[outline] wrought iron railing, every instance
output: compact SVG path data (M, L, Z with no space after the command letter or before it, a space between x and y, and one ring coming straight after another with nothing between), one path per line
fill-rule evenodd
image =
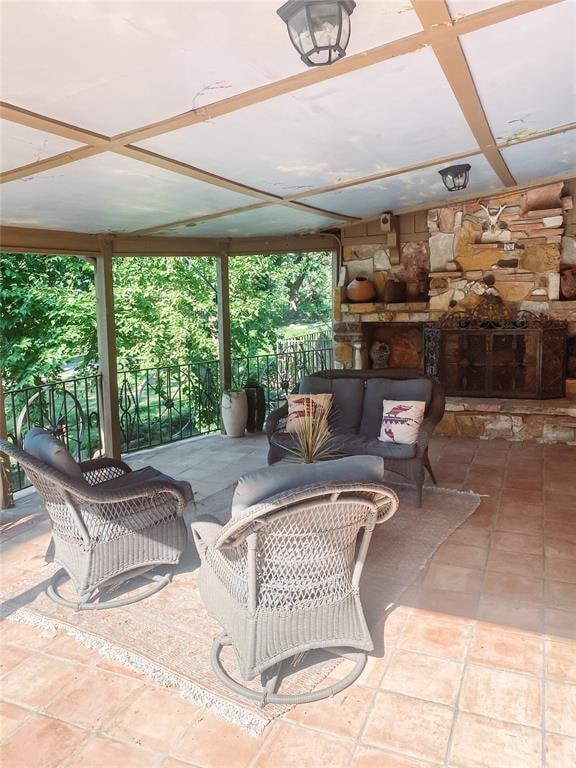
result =
M119 404L123 454L209 433L219 429L221 390L218 359L119 372ZM242 388L248 379L256 379L265 389L268 412L279 406L301 377L316 370L332 367L332 346L312 346L311 342L303 341L299 344L291 343L286 351L250 357L234 358L232 362L232 387Z
M79 461L92 457L101 447L100 424L100 375L84 376L40 385L9 390L5 392L5 403L8 439L21 446L23 436L32 426L43 426L48 428L64 441L74 458ZM31 485L18 464L11 464L12 485L15 491Z
M221 391L218 359L121 371L118 375L119 397L119 413L122 453L128 453L216 431L220 425L220 407ZM64 440L76 460L91 458L101 447L100 422L100 376L93 375L5 391L8 438L20 445L26 431L33 426L39 425L48 427ZM234 358L232 362L232 378L234 388L242 388L248 379L256 379L265 389L268 412L280 406L302 376L333 366L332 343L328 337L310 333L308 337L279 342L276 354ZM18 465L12 467L13 489L19 490L30 484Z
M119 373L119 412L122 441L122 452L127 453L211 432L219 428L219 408L220 392L218 359L144 369L123 371Z

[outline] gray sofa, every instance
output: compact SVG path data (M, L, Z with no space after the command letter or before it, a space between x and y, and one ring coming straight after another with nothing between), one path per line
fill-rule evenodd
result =
M380 369L376 370L324 370L302 378L297 391L302 394L332 393L333 399L330 420L332 432L330 451L334 456L373 455L384 458L386 469L396 472L414 482L416 486L418 506L421 506L425 469L436 483L428 455L428 443L435 427L441 419L445 408L444 392L439 382L417 371L404 369ZM417 443L410 445L382 442L377 439L380 433L384 400L420 400L426 402L425 416L419 431ZM289 455L288 449L294 446L294 438L284 430L288 408L286 404L270 415L267 424L267 434L269 443L268 464L272 464Z

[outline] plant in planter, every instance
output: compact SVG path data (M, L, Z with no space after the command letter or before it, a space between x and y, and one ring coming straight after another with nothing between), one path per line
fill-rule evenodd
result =
M243 436L246 426L248 414L248 407L246 393L244 389L236 390L230 389L226 389L222 391L221 410L222 421L226 435L232 437L239 437Z
M244 388L247 398L248 413L246 429L251 433L258 431L262 431L265 419L266 405L266 400L264 387L262 386L257 378L253 376L249 376L244 383Z

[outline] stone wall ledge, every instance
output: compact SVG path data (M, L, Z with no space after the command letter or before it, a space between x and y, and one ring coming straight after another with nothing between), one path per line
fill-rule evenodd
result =
M427 311L430 305L426 302L398 302L394 303L374 302L368 303L343 303L341 306L341 311L361 314L379 312L404 312L411 311L418 312Z
M483 413L544 415L553 416L564 416L576 419L576 399L568 398L544 400L526 399L506 399L455 397L450 395L446 400L446 412L461 412L482 414Z

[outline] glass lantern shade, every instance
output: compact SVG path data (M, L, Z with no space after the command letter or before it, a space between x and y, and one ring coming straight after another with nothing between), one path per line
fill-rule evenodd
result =
M350 37L350 16L356 4L353 0L290 0L276 11L287 25L290 38L292 43L307 66L318 66L331 64L344 56Z
M469 172L472 167L468 164L461 164L448 167L439 171L443 181L448 191L459 191L465 189L468 183L469 176Z

